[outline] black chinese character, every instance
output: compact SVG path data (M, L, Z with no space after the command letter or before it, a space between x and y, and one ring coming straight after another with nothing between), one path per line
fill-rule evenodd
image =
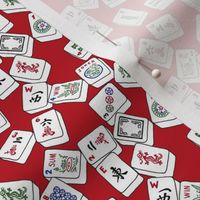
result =
M124 176L122 175L126 175L128 172L129 171L121 172L123 171L119 168L113 167L109 168L112 170L113 175L112 176L117 178L117 182L119 182L119 179L124 179Z
M21 143L21 140L24 138L20 137L17 137L15 141L12 142L15 143Z
M7 79L5 78L0 80L0 85L2 85L2 81L3 82Z
M90 141L88 145L87 146L91 151L96 150L96 148L91 141Z
M166 193L168 192L164 192L163 196L159 195L159 198L156 200L170 200L171 197ZM164 191L172 192L171 191L171 189L167 188L164 189L159 191L159 193L160 193Z
M43 126L47 126L45 125L48 124L50 125L52 120L50 119L46 119L46 118L42 121L44 122L39 123Z
M39 102L41 100L41 96L38 94L43 94L43 92L41 91L39 91L34 93L31 95L35 95L35 96L31 98L30 102L32 103L32 102L36 103L34 102Z

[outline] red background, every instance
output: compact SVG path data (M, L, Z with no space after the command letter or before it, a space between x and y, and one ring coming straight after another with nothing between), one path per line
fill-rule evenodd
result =
M53 108L59 111L63 117L70 137L70 141L62 145L58 145L50 148L45 148L38 143L36 143L30 156L24 165L8 161L0 160L0 182L28 179L33 181L39 187L41 195L49 182L43 176L43 170L44 152L48 149L59 149L74 150L78 149L77 142L101 124L106 126L112 132L114 129L101 119L88 105L89 101L98 93L99 89L89 86L87 102L81 103L69 103L54 105ZM199 171L200 163L200 149L186 138L189 130L185 125L181 125L169 128L162 129L154 125L154 146L169 149L176 157L176 163L174 177L177 181L200 181L200 175ZM61 83L81 78L75 73L75 69L85 62L70 55L63 50L69 40L63 37L62 39L44 43L34 40L34 48L32 57L44 59L51 64L51 71L48 80L49 84ZM112 197L119 199L145 200L149 199L146 181L150 177L144 176L143 182L130 197L126 198L115 189L87 163L87 181L85 185L69 184L84 194L89 200L106 200ZM11 127L5 131L0 136L0 147L3 145L12 130L25 130L32 131L31 119L42 113L37 113L32 115L22 111L22 82L20 82L20 86L8 97L4 101L0 101L0 109L5 115L11 123ZM141 88L134 88L124 89L118 84L114 80L110 81L121 90L124 95L131 101L132 105L126 113L129 114L144 117L150 119L150 116L146 100L145 91ZM0 13L12 22L15 26L8 32L13 33L31 35L28 19L28 12L10 14ZM123 160L130 165L132 156L134 150L133 146L121 146L123 151L119 156ZM0 66L0 68L8 73L12 64L13 58L2 58L3 62ZM112 67L114 62L106 60L104 61Z

